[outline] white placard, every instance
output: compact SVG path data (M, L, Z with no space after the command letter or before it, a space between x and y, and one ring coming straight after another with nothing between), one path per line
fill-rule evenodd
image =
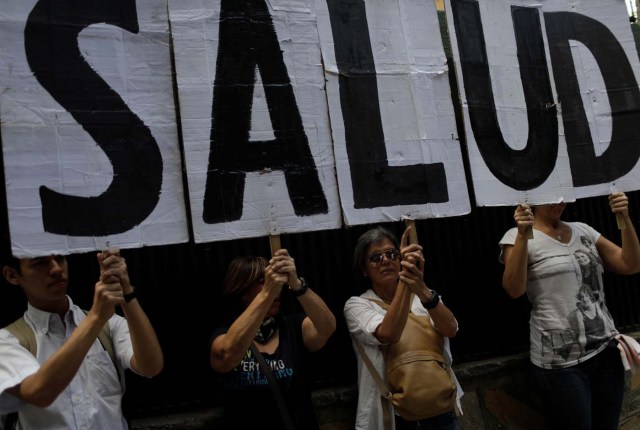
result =
M437 13L434 3L415 0L382 0L362 2L350 8L342 8L338 0L318 0L319 32L321 38L341 200L346 223L352 225L391 221L460 215L468 213L470 208L460 144L458 140L445 55L440 34Z
M96 0L96 7L71 8L70 4L41 2L33 0L6 0L0 6L0 111L9 221L13 252L17 257L57 253L64 254L102 249L108 246L125 248L186 242L188 238L177 130L173 100L168 21L165 4L152 0L120 2L116 6Z
M177 77L193 227L196 242L203 242L340 228L341 220L320 47L314 8L308 1L283 0L250 2L190 1L169 1L169 11L177 68Z
M518 202L545 203L607 194L614 190L628 191L640 188L639 151L636 143L640 118L637 107L640 99L637 83L639 62L624 3L616 0L587 1L550 0L543 2L524 0L506 2L502 0L465 1L447 0L445 7L459 82L474 191L478 206L511 205Z

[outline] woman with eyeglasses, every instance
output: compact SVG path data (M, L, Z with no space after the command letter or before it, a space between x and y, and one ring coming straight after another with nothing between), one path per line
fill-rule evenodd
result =
M359 237L354 253L353 266L356 277L360 279L363 293L348 299L344 308L345 319L352 338L363 346L364 351L382 377L386 374L383 349L400 341L410 313L420 316L428 316L431 324L444 338L442 354L449 368L452 361L448 338L456 336L458 327L456 319L437 292L427 287L423 278L424 258L421 245L408 243L410 227L406 229L399 244L397 238L388 230L383 227L375 227ZM355 426L356 430L384 430L427 429L450 430L459 429L459 423L454 409L433 417L417 421L407 421L393 411L388 401L380 398L382 394L371 373L356 348L359 391ZM459 411L462 391L455 377L451 371L455 389L455 403ZM391 429L384 427L384 416L387 412L392 414Z
M210 364L219 375L223 390L224 416L223 429L291 428L284 424L288 419L294 429L318 430L318 423L312 405L308 374L309 368L309 354L323 347L336 329L336 321L334 315L319 295L312 291L303 278L298 276L294 260L285 249L279 249L269 261L261 257L240 257L231 262L223 284L224 294L230 299L227 308L233 320L230 324L216 330L211 337ZM282 397L285 413L280 409L274 390L261 368L254 349L260 352L272 372ZM284 290L295 297L303 311L285 315L280 314L281 295Z

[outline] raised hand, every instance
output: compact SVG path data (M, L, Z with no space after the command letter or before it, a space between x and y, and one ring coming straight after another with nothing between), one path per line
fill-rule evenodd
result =
M107 284L118 284L121 288L124 294L128 294L133 290L130 281L126 261L120 254L119 249L112 249L99 253L97 256L100 266L100 281Z
M417 294L420 291L424 291L426 288L423 278L424 259L422 246L418 244L408 244L408 240L411 227L407 227L404 232L401 239L401 247L400 251L402 258L401 263L401 270L399 274L399 278L403 282L413 291Z
M287 249L280 249L275 252L273 257L268 264L273 267L275 271L282 275L286 275L286 284L295 288L299 287L301 282L298 277L294 259L289 255Z
M628 214L628 197L622 192L616 192L609 195L609 204L611 208L612 212L621 214L626 215Z
M532 226L534 223L534 215L532 210L528 205L523 203L518 205L515 210L514 214L514 218L517 227L520 234L525 234L528 227Z

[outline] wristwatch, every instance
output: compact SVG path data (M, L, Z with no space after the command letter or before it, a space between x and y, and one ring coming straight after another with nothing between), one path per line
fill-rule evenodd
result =
M296 290L292 290L290 286L289 288L292 294L296 297L298 297L304 295L307 291L309 287L308 286L306 281L303 277L299 277L301 284L300 288Z
M125 303L128 303L134 299L137 298L137 294L135 289L132 286L132 290L130 293L124 294L123 298L124 296Z
M431 290L432 295L431 299L427 302L421 302L424 308L428 310L431 309L435 308L439 303L441 298L440 294L435 291L436 290Z

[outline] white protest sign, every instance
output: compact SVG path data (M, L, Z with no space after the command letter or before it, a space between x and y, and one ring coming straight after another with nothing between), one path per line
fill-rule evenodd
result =
M169 11L177 68L177 77L193 227L196 242L223 240L340 228L341 221L322 64L315 12L310 1L286 0L242 2L237 0L185 1L169 1Z
M640 94L637 83L639 62L624 3L616 0L584 1L549 0L542 3L528 0L512 1L497 0L473 1L448 0L445 5L463 106L468 149L477 205L512 205L518 202L543 203L607 194L613 189L628 191L640 188L640 173L637 163L640 153L636 140L640 125Z
M152 0L114 2L84 1L82 8L69 2L37 2L33 0L4 0L0 6L0 114L9 221L13 252L17 257L56 253L63 254L101 249L110 246L125 248L184 242L188 240L177 130L172 92L168 23L165 4Z
M319 31L321 39L341 201L346 223L351 225L400 220L405 217L413 219L459 215L470 212L470 207L460 145L458 140L445 55L440 34L436 8L433 3L416 0L382 0L352 3L347 9L340 0L317 0Z

